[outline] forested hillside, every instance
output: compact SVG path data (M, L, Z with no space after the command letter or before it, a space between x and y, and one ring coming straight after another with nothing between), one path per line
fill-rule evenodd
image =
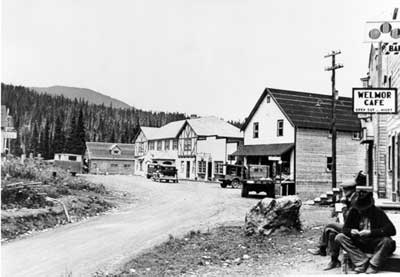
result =
M18 155L22 153L40 153L46 158L52 158L55 153L64 152L81 154L84 150L84 141L118 142L125 143L131 143L138 130L139 126L159 127L169 122L184 119L187 115L180 113L170 113L145 111L135 108L121 109L91 104L81 99L70 100L62 96L51 96L47 94L40 94L26 87L9 85L1 83L1 104L10 109L10 114L13 118L15 127L17 131L17 139L12 142L11 153Z

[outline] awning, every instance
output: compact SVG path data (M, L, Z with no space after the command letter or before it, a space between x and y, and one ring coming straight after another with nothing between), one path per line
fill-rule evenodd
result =
M279 156L285 153L290 150L294 147L294 143L283 143L281 144L271 144L249 145L244 145L239 147L237 151L232 154L234 156Z

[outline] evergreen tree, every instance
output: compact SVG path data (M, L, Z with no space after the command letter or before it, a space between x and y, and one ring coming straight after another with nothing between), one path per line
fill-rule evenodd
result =
M38 154L39 135L38 129L36 123L33 123L33 129L31 138L30 142L29 153L34 153L32 154L36 156L37 152Z
M65 136L65 134L62 127L63 127L63 124L60 116L57 116L55 124L54 134L53 143L53 149L54 153L60 153L64 152Z
M81 107L79 114L78 121L76 125L75 132L75 144L76 142L75 148L75 152L73 153L83 155L85 151L86 147L85 142L86 142L85 133L85 127L83 117L83 111Z
M74 114L72 114L71 117L70 127L69 130L69 134L66 140L64 147L65 152L68 153L72 153L70 154L76 153L77 149L76 148L76 118Z
M47 120L44 131L42 134L41 142L42 146L41 147L42 151L42 155L44 159L51 159L49 139L50 135L50 124Z

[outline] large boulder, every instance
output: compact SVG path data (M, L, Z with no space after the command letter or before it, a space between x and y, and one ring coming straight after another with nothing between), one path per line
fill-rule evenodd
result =
M246 214L245 223L245 231L246 235L260 234L269 235L277 229L295 229L299 230L301 228L300 215L300 208L302 203L298 196L295 195L291 196L287 196L277 199L269 198L265 198L259 202Z

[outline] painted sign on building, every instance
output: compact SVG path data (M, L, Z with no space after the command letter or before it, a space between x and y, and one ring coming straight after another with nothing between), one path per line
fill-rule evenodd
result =
M358 113L375 113L388 114L397 113L397 88L353 88L353 112Z

